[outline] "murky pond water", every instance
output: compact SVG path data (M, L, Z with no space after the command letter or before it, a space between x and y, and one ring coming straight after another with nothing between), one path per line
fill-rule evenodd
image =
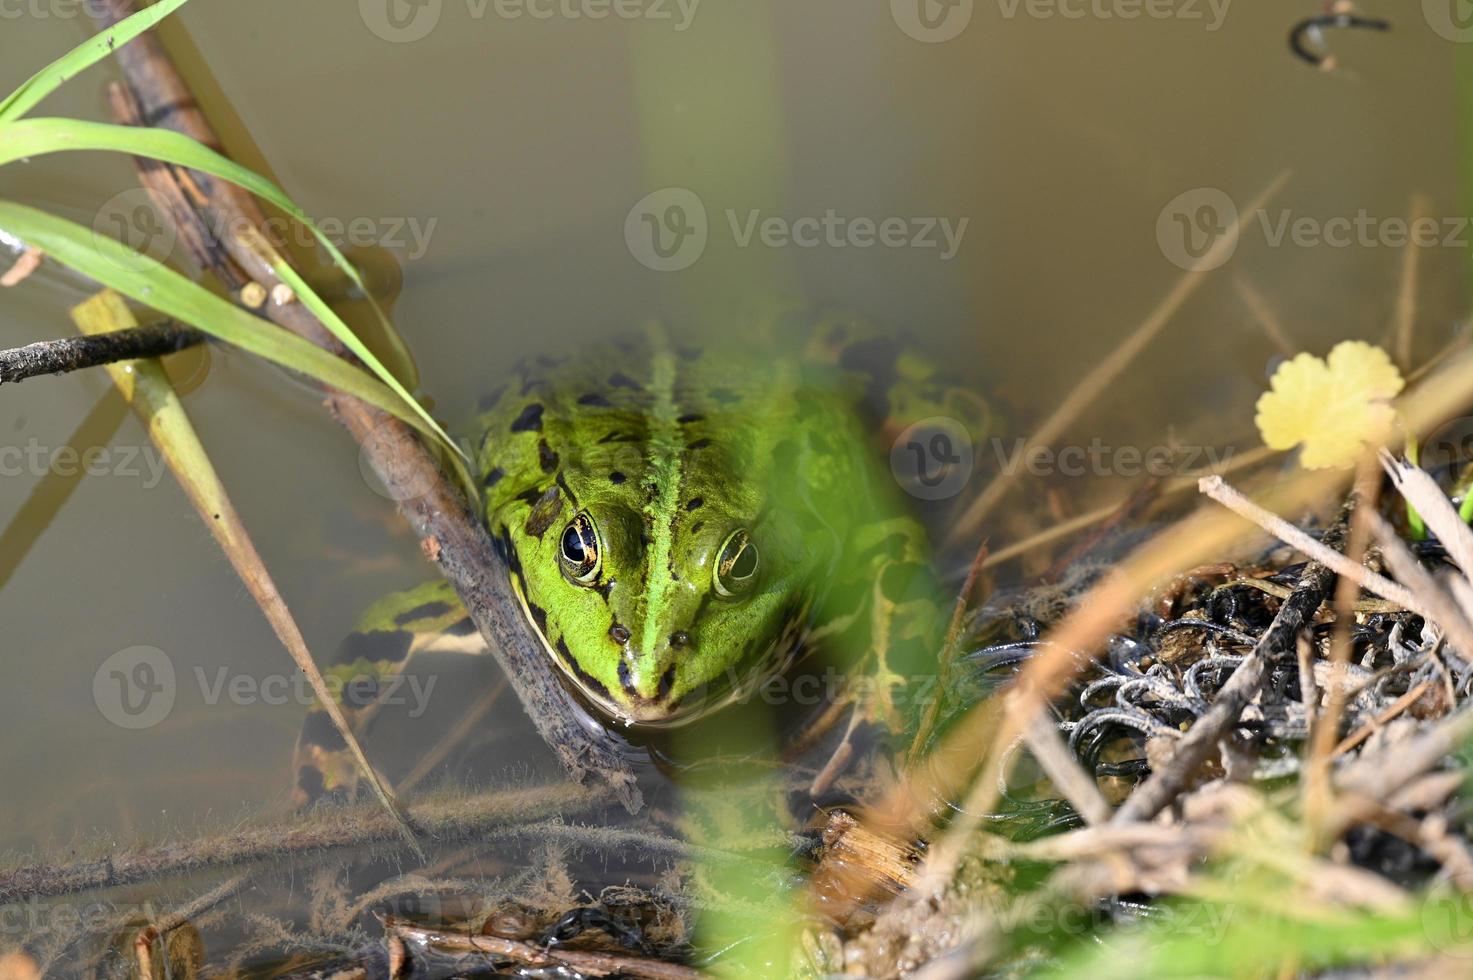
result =
M931 5L840 2L461 3L194 2L164 34L237 156L259 164L350 244L389 253L403 271L393 310L442 418L463 419L523 352L564 352L655 318L694 334L730 333L781 296L848 308L906 330L1007 406L1011 427L979 451L992 465L1140 322L1180 279L1199 239L1286 171L1289 183L1247 225L1234 254L1179 311L1135 367L1069 433L1070 444L1145 449L1176 439L1242 450L1256 445L1251 411L1277 347L1244 298L1258 295L1295 348L1319 351L1338 338L1382 339L1393 321L1404 260L1396 226L1422 194L1440 243L1422 251L1417 280L1417 349L1425 354L1450 339L1465 303L1469 242L1456 85L1471 50L1407 7L1390 33L1333 36L1340 70L1321 74L1287 52L1288 26L1317 7L1168 2L1151 15L1128 3ZM55 849L92 833L127 840L285 808L292 746L306 708L287 658L132 417L120 417L105 374L90 372L0 389L0 522L7 522L0 603L6 683L0 684L0 849ZM262 553L318 655L330 650L374 597L427 575L416 544L362 474L357 450L305 391L254 360L218 351L186 404ZM112 196L136 185L128 161L85 154L0 169L0 194L107 228ZM0 11L0 88L8 89L82 36L74 6L55 0ZM85 294L76 282L50 270L0 294L5 346L69 333L65 309ZM508 700L486 722L508 739L507 774L551 773L552 762ZM1098 472L1050 481L1084 501L1140 483L1137 474L1109 459ZM102 119L98 69L43 105L44 113ZM133 646L156 648L171 675L111 677L107 658ZM88 418L95 473L58 481L74 431ZM172 705L147 709L108 685L167 681ZM461 710L450 696L429 711Z

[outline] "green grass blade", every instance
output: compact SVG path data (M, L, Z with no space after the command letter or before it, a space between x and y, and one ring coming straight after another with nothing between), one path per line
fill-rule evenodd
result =
M387 338L395 345L394 356L405 363L411 361L400 336L373 299L356 268L316 226L311 219L277 184L186 136L171 131L56 118L43 118L18 121L4 127L0 153L0 165L56 152L83 150L122 152L156 159L210 174L236 184L277 207L308 228L331 257L336 267L343 271L370 302ZM458 448L344 322L334 314L327 318L319 317L327 328L387 385L408 400L431 430L458 454ZM316 298L308 286L291 283L304 302Z
M165 461L294 662L304 675L352 754L365 779L398 826L406 841L422 856L419 845L397 798L374 770L321 673L290 610L269 573L159 361L147 359L105 365L115 385L142 420ZM83 334L97 334L138 325L117 292L103 291L74 308L71 317Z
M30 77L0 103L0 123L17 119L68 80L109 55L118 47L127 43L154 26L184 4L188 0L160 0L155 4L129 16L115 25L89 38Z
M415 409L423 421L457 456L463 452L450 438L422 405L414 399L393 374L382 365L367 347L327 303L320 298L288 262L267 243L263 237L256 232L253 247L262 252L279 278L293 289L299 302L303 303L323 325L369 367L391 389Z
M371 375L296 335L252 315L155 260L76 223L18 203L0 200L0 228L93 280L220 339L359 398L406 421L423 432L429 432L419 414Z

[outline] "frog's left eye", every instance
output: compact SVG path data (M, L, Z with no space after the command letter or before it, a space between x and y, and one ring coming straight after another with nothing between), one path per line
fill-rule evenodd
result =
M559 542L559 560L565 575L575 584L587 586L596 581L601 565L601 551L597 530L588 512L580 512L566 526Z
M713 574L714 589L720 597L732 598L745 593L756 584L759 559L758 551L746 530L739 529L731 534L722 545Z

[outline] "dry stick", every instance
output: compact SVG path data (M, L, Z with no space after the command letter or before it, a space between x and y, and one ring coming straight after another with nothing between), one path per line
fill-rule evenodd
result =
M1446 758L1462 748L1473 733L1473 707L1464 706L1438 723L1432 730L1417 736L1399 740L1374 752L1364 752L1340 771L1334 784L1340 795L1337 808L1330 816L1328 833L1334 835L1358 820L1369 809L1373 810Z
M328 407L362 446L363 452L421 541L421 547L455 589L540 733L573 778L581 782L594 773L616 788L625 807L634 812L643 804L633 771L611 735L580 721L580 712L555 675L539 638L532 634L512 593L505 565L495 553L489 534L458 491L446 480L438 464L407 425L341 392L327 391ZM116 51L116 57L144 119L184 134L218 150L222 145L155 35L147 33ZM200 213L202 228L260 230L265 216L248 193L227 182L180 168L169 168ZM301 303L268 303L263 311L272 321L344 357L342 346ZM271 256L263 254L238 232L217 243L250 279L270 288L280 281L271 267ZM98 0L88 8L105 28L135 11L132 0Z
M1406 710L1430 689L1433 682L1429 679L1421 682L1409 690L1384 710L1338 743L1333 750L1333 756L1340 756L1353 749Z
M1191 728L1177 741L1170 761L1133 792L1113 817L1112 824L1150 819L1179 795L1222 737L1234 724L1260 688L1269 664L1294 656L1299 632L1321 605L1334 579L1333 571L1318 561L1310 563L1301 574L1293 592L1283 603L1271 624L1216 696L1208 710L1192 724ZM1331 547L1344 546L1351 507L1349 503L1324 537Z
M385 925L395 938L436 950L475 953L500 960L509 960L534 969L552 969L565 968L584 976L625 976L650 980L696 980L703 975L690 967L649 958L602 952L555 949L533 943L489 935L469 935L402 924L386 918Z
M1260 507L1220 478L1215 476L1204 478L1199 485L1202 492L1241 516L1255 523L1279 539L1317 562L1326 565L1337 574L1349 578L1362 588L1428 619L1434 618L1422 600L1404 587L1370 570L1320 542L1276 515Z
M1473 530L1465 523L1432 476L1424 470L1404 459L1398 459L1383 449L1380 454L1381 464L1399 492L1416 508L1429 528L1437 537L1463 575L1473 582Z
M124 885L286 857L303 856L334 849L397 841L401 838L394 818L373 802L344 807L323 807L278 821L226 832L183 843L172 843L115 853L100 859L64 864L35 864L0 872L0 906L28 899ZM499 789L452 800L417 803L408 808L412 819L423 831L447 839L474 837L512 824L566 814L572 809L610 803L608 791L591 791L567 783L523 789Z
M0 589L3 589L28 555L43 532L49 527L86 475L85 468L52 469L48 467L31 489L23 503L0 533ZM77 459L85 459L92 450L109 445L129 412L127 405L114 386L109 385L97 402L62 444L77 452Z
M1418 264L1421 248L1413 234L1403 248L1401 274L1396 306L1396 315L1393 328L1396 363L1403 372L1411 371L1412 365L1412 352L1415 320ZM1430 209L1427 197L1420 193L1414 195L1411 202L1411 227L1418 228Z
M1035 451L1054 442L1084 409L1120 375L1209 276L1207 271L1189 271L1184 273L1143 323L1100 362L1025 441L1019 457L1028 460ZM1017 466L996 477L962 515L949 536L954 540L973 534L1019 476L1027 471L1026 466ZM1288 181L1291 172L1283 171L1242 210L1231 233L1219 236L1201 260L1201 265L1209 271L1229 257L1251 215L1260 210Z
M1329 678L1326 703L1310 731L1307 766L1300 787L1307 824L1312 830L1306 841L1316 851L1322 843L1314 837L1313 828L1319 827L1330 800L1330 776L1331 754L1339 733L1345 704L1350 697L1343 681L1350 661L1351 647L1352 610L1359 596L1359 586L1354 577L1344 576L1337 582L1332 604L1334 619L1330 648ZM1350 523L1348 540L1344 549L1346 555L1358 569L1365 564L1370 533L1367 516L1375 511L1378 502L1380 483L1374 461L1367 453L1358 462L1353 494L1358 504Z
M1102 794L1094 778L1083 769L1044 712L1036 712L1029 718L1024 730L1024 738L1035 759L1047 776L1089 825L1108 823L1111 813L1111 807Z
M17 382L43 374L59 374L129 359L159 357L203 342L204 334L169 320L98 335L43 341L0 351L0 384Z
M1473 659L1473 626L1463 614L1456 601L1419 562L1401 538L1379 514L1368 514L1368 521L1371 532L1389 569L1398 580L1406 585L1425 602L1431 614L1430 621L1436 623L1464 659Z
M1300 350L1289 338L1279 318L1262 295L1246 276L1239 274L1234 276L1233 284L1240 297L1253 315L1256 322L1265 334L1283 356L1292 358Z

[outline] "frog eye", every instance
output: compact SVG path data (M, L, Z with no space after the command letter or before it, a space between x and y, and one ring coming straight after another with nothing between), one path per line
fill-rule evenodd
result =
M580 512L566 526L559 541L559 557L561 568L570 581L580 585L590 585L595 581L601 566L601 551L597 530L588 512Z
M746 530L740 529L731 534L722 545L713 575L714 588L719 596L730 598L745 593L756 584L759 559L758 550Z

